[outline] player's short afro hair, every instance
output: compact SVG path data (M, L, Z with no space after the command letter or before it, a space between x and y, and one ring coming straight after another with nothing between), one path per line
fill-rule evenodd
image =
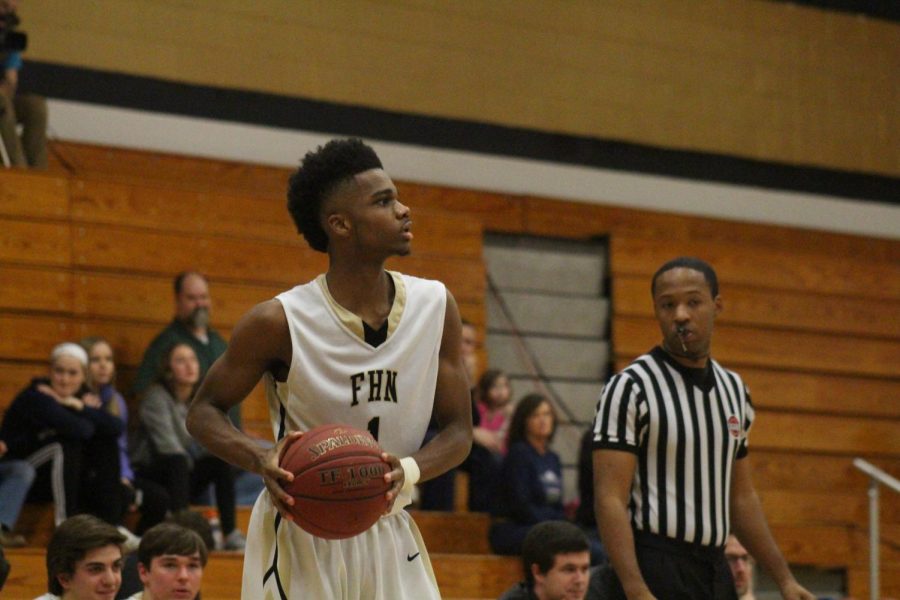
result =
M335 189L338 185L358 174L369 170L382 168L382 163L373 149L358 138L332 140L305 155L298 169L290 178L288 190L288 209L299 231L315 251L327 252L328 238L320 222L320 212L323 202Z

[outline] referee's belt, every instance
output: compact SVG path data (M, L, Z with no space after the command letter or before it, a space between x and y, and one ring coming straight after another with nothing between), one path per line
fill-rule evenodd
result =
M711 563L721 560L724 556L724 547L705 545L679 540L665 536L633 529L635 545L660 550L664 552L681 556L687 556Z

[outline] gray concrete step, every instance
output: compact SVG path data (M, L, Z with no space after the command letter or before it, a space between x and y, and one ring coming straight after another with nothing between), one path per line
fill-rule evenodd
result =
M574 295L588 297L596 297L604 295L603 284L603 276L605 272L605 257L593 246L590 251L577 251L561 247L554 249L548 248L489 246L485 245L484 254L487 269L495 284L500 290L541 291L564 295Z
M523 333L535 333L592 338L606 338L610 303L606 298L561 297L544 294L504 291L500 291L500 298L512 317L512 323L502 308L500 301L489 293L487 299L487 307L488 327L491 332L509 332L516 328Z
M605 380L609 358L609 341L567 339L530 336L524 336L522 340L546 376L557 378L574 378L592 380ZM512 376L519 375L531 375L517 348L515 336L501 333L491 333L487 346L490 368L502 369Z

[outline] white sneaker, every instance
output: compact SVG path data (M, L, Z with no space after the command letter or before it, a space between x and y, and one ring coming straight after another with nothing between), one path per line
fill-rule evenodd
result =
M246 544L246 539L239 529L236 528L226 536L224 542L224 549L232 551L243 551Z
M129 554L137 551L141 540L141 538L133 533L122 525L121 525L116 528L125 538L125 541L122 548L123 554Z

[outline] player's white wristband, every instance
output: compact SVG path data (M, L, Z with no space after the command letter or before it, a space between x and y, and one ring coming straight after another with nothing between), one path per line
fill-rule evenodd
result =
M415 460L411 457L405 457L400 460L400 465L404 473L404 482L400 493L411 493L413 486L417 483L420 478L420 470Z

